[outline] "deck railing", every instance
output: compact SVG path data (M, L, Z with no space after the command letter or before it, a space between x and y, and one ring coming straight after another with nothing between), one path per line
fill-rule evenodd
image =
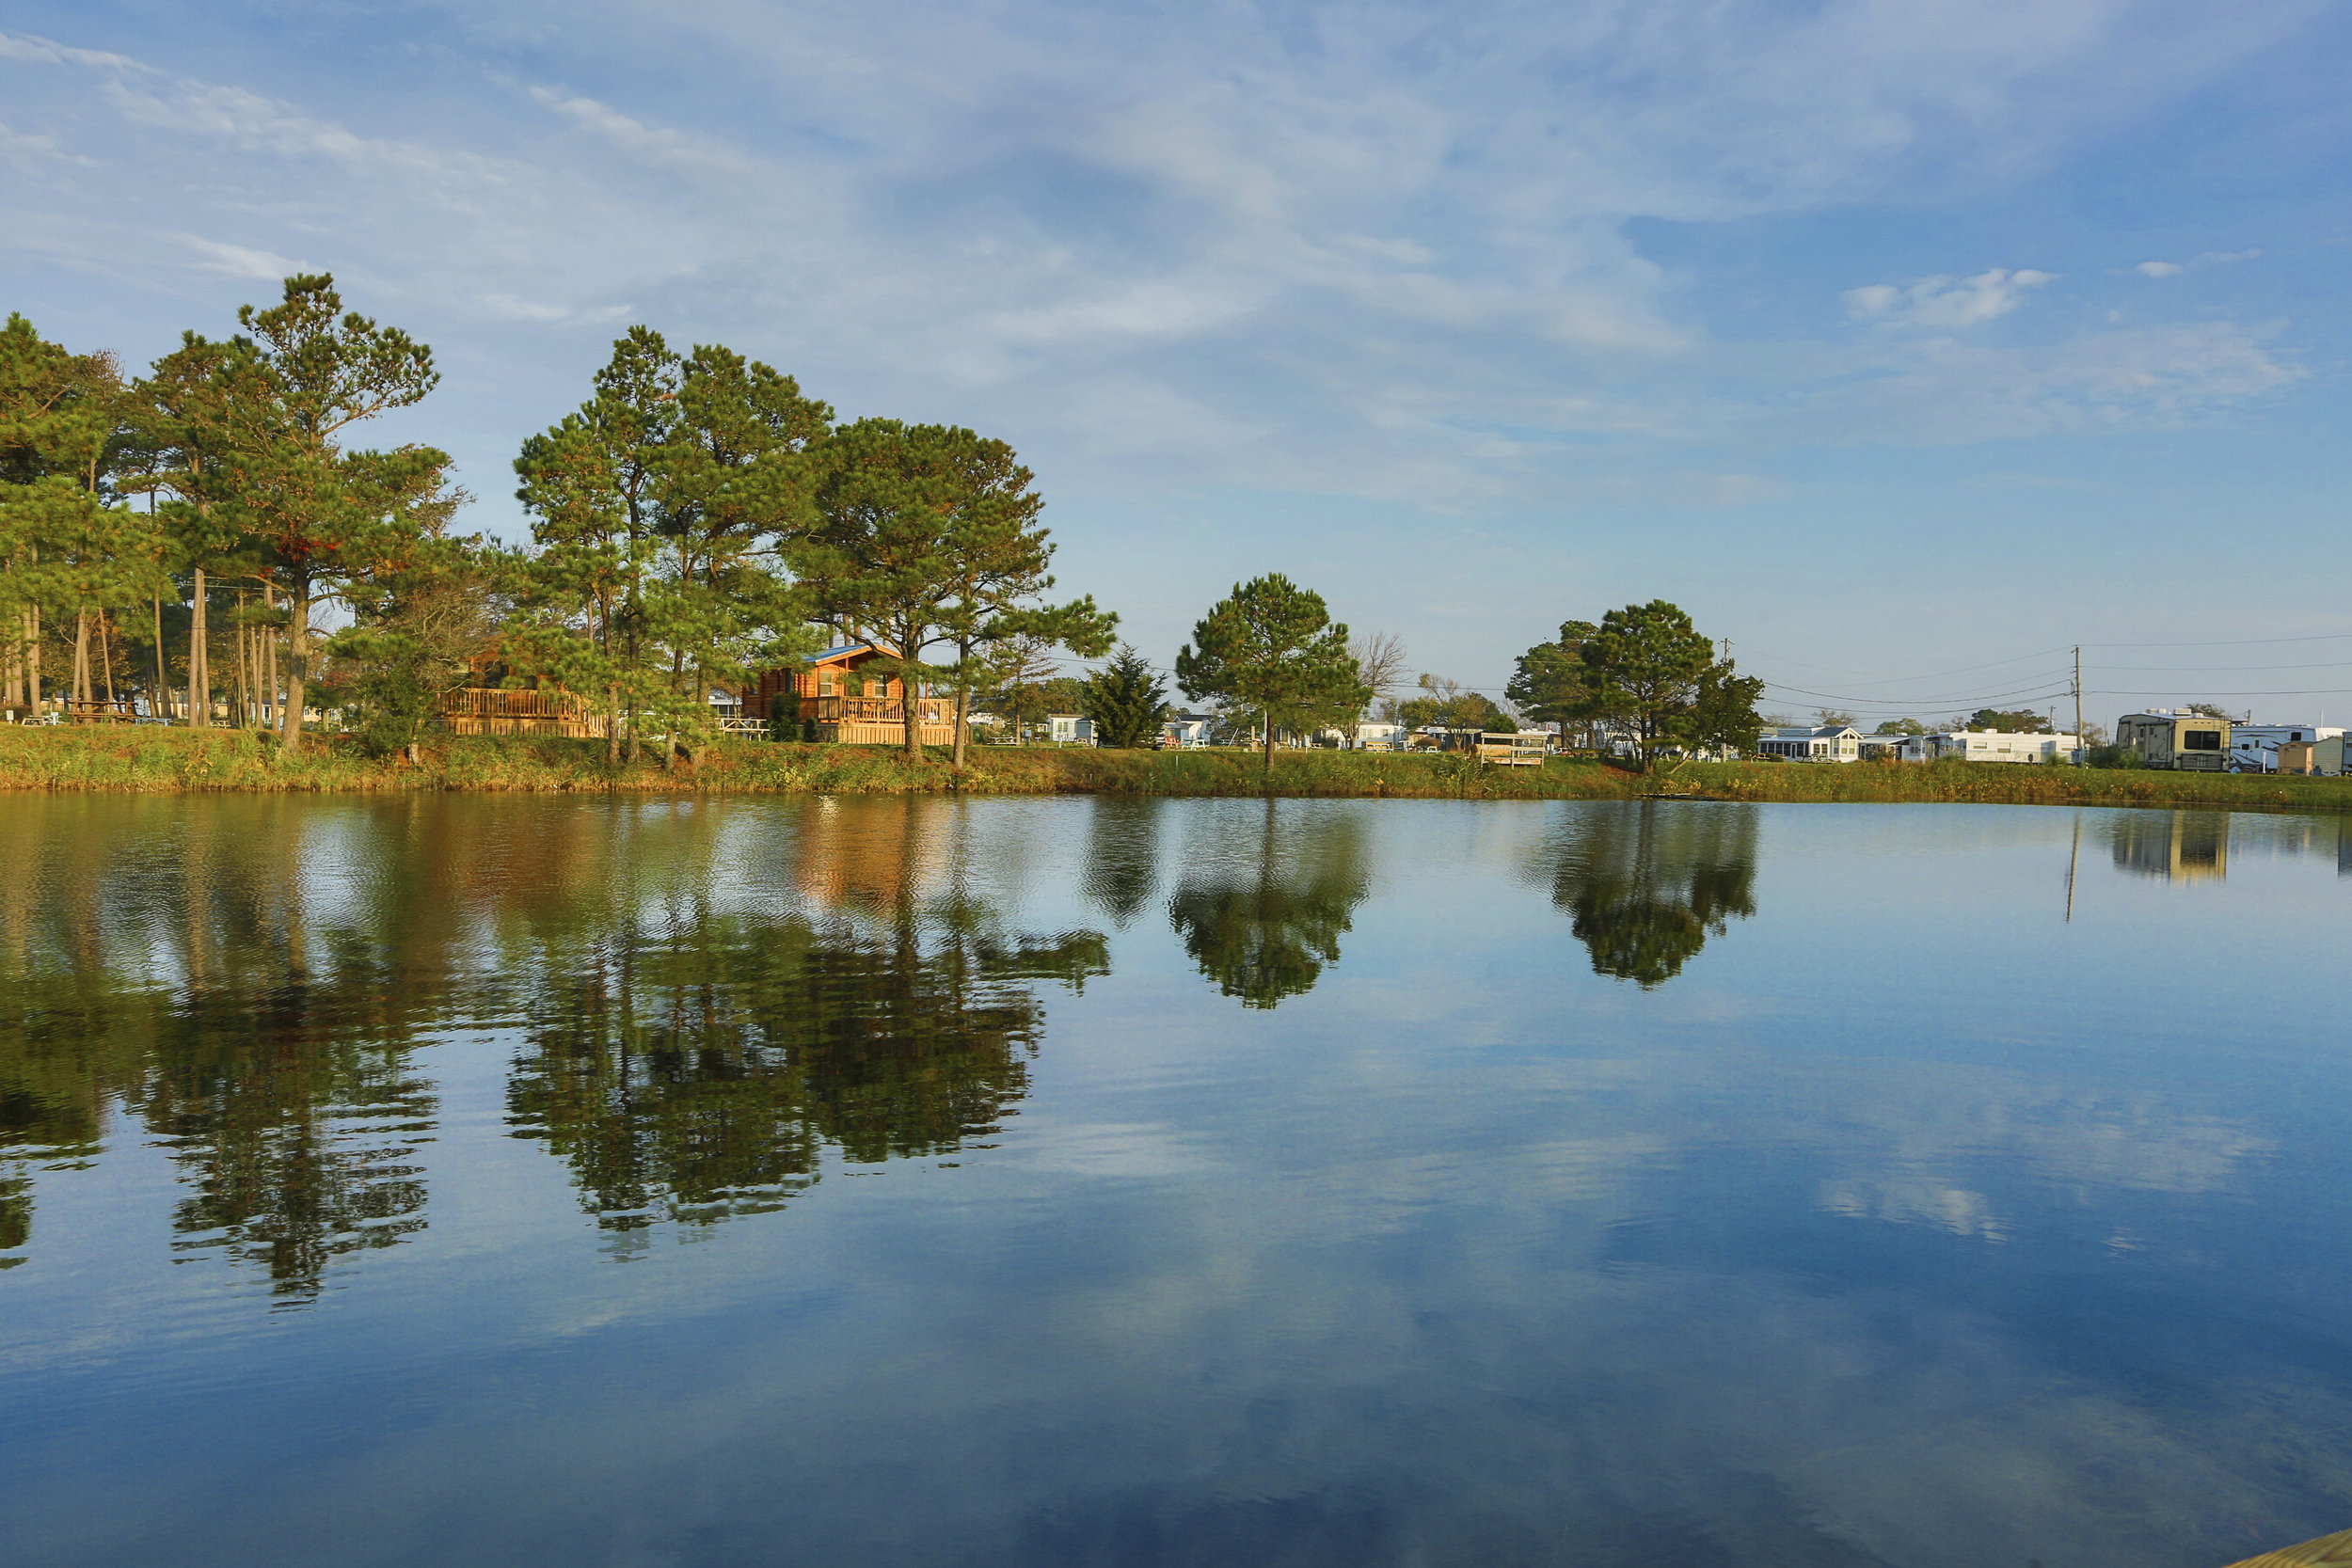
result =
M444 694L441 703L442 724L452 734L551 734L580 737L603 737L610 721L578 694L555 689L512 689L490 688L464 688Z
M803 699L804 715L823 723L857 722L869 723L905 723L904 703L895 699L821 696ZM953 714L952 701L918 698L916 705L918 723L930 724L952 722ZM815 713L808 714L805 704L815 704Z

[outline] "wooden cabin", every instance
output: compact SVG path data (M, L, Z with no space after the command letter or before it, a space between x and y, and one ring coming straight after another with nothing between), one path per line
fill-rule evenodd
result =
M746 717L767 716L779 694L789 703L788 715L805 725L814 724L816 739L850 744L904 744L905 687L884 668L872 668L878 660L895 660L897 655L885 644L866 639L827 648L798 671L780 669L759 673L745 697ZM953 697L924 697L916 700L920 744L946 746L955 743Z

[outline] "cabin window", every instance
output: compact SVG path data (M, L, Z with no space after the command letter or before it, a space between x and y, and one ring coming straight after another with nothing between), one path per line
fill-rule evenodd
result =
M866 684L866 695L870 698L877 698L883 695L882 683L878 681L868 680Z
M836 686L835 677L830 674L818 676L818 688L819 695L832 696L836 694Z
M2217 752L2222 749L2220 733L2215 731L2191 731L2184 733L2181 738L2181 749L2186 750Z

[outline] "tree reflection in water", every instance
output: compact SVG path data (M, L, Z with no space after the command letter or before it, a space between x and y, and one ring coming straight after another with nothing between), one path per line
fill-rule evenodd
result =
M1108 970L1101 934L1016 935L961 889L960 820L951 802L845 813L854 844L770 815L760 850L728 839L724 812L649 802L602 808L425 800L329 805L271 800L20 803L23 845L0 891L0 1267L24 1259L42 1173L87 1163L123 1117L168 1150L185 1183L173 1215L177 1249L219 1252L266 1275L274 1299L296 1305L319 1294L335 1261L421 1231L428 1196L420 1155L438 1111L415 1049L451 1030L517 1026L528 1046L513 1065L508 1101L517 1135L544 1140L570 1167L586 1206L615 1229L771 1208L812 1178L823 1144L858 1162L944 1152L988 1135L1022 1094L1042 1028L1041 979L1075 986ZM817 912L759 906L754 887L801 889ZM829 855L855 863L848 879L819 874Z
M1677 976L1710 936L1724 935L1729 919L1751 917L1759 816L1756 806L1730 803L1643 801L1625 805L1598 804L1575 808L1545 858L1555 906L1572 915L1574 934L1587 945L1596 973L1653 989Z
M1086 895L1121 930L1150 903L1158 884L1159 821L1165 801L1157 798L1097 795L1091 799L1089 838L1085 876Z
M1186 875L1169 901L1170 922L1204 975L1246 1006L1266 1008L1311 990L1326 967L1340 958L1339 938L1351 927L1354 909L1369 890L1360 827L1352 816L1316 816L1289 832L1279 832L1275 801L1267 800L1254 855L1248 862Z
M432 1130L436 1100L407 1057L442 1002L442 989L416 972L437 972L434 935L412 917L430 897L403 861L421 850L397 816L377 816L365 854L379 872L323 919L304 895L305 847L286 802L240 802L240 811L164 819L152 802L129 814L73 801L54 812L54 830L30 834L0 917L0 1133L18 1164L5 1221L9 1245L26 1244L33 1216L22 1179L26 1167L67 1168L98 1152L110 1117L126 1114L171 1155L188 1189L172 1214L179 1251L218 1250L262 1272L281 1303L314 1298L334 1258L393 1243L423 1227L424 1192L415 1154ZM125 868L135 845L156 836L173 843L176 858Z
M508 1099L518 1134L542 1138L571 1166L584 1203L607 1228L628 1230L663 1220L703 1222L775 1208L814 1179L825 1143L857 1163L949 1152L991 1134L1027 1088L1026 1065L1042 1038L1043 1006L1030 982L1056 979L1074 988L1108 970L1105 939L1090 931L1041 940L1004 937L969 905L923 918L910 905L880 930L842 922L718 917L675 929L599 934L588 951L549 955L549 971L572 976L536 1000L528 1053L515 1061Z

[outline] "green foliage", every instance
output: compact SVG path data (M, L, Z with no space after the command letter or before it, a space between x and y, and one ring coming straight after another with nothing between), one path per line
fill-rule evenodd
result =
M137 458L135 400L109 354L76 355L41 339L24 316L11 314L0 331L0 698L40 683L37 669L43 619L75 622L77 655L86 657L89 622L108 610L143 601L164 585L161 538L153 518L122 503ZM87 657L77 656L72 694L81 699L93 695Z
M838 430L824 450L818 530L798 562L824 618L878 634L896 653L884 667L906 682L905 750L911 756L920 750L914 698L925 679L946 673L957 689L960 709L989 673L974 657L981 647L1014 638L1100 652L1107 644L1112 622L1088 599L1048 609L1030 602L1053 584L1044 571L1054 550L1038 517L1043 503L1009 445L963 429L869 418ZM926 651L945 641L958 656L944 671L924 661Z
M809 650L806 603L785 568L814 530L818 466L811 454L830 430L831 408L803 397L794 379L717 345L681 356L643 325L618 339L585 404L548 431L527 439L516 460L518 497L534 519L527 624L516 628L516 647L543 675L576 692L600 696L612 724L607 752L616 758L625 734L660 733L693 745L707 743L711 722L706 696L713 686L739 690L755 669L790 662Z
M501 583L514 576L513 563L472 538L444 539L436 525L404 565L351 591L357 620L327 641L331 676L343 702L345 729L373 755L405 752L420 743L448 694L467 684L472 657L492 641L505 604Z
M1592 623L1571 620L1562 624L1557 641L1537 644L1519 657L1504 695L1531 723L1560 723L1565 736L1569 727L1585 718L1592 693L1581 650L1599 630Z
M1301 730L1342 721L1361 712L1371 694L1347 646L1347 626L1331 622L1322 597L1274 573L1239 585L1195 626L1193 642L1178 652L1175 673L1180 687L1191 700L1213 699L1231 706L1256 710L1263 717L1265 763L1270 771L1275 730L1279 725Z
M1169 710L1155 672L1140 651L1122 643L1105 667L1085 683L1080 696L1081 710L1093 723L1098 745L1116 749L1128 749L1155 744Z
M1394 719L1415 732L1435 724L1457 731L1517 733L1520 723L1485 694L1463 688L1454 681L1424 673L1419 679L1418 688L1424 695L1395 705Z
M2002 711L1987 707L1979 709L1957 727L1972 731L2026 734L2054 733L2046 716L2026 710Z
M1913 718L1883 721L1872 732L1875 736L1915 736L1930 733L1925 725Z
M188 405L206 420L190 437L199 461L209 461L220 483L207 480L200 491L226 502L227 517L255 560L255 572L286 596L290 663L281 736L290 752L301 747L312 611L323 601L348 597L354 587L405 569L437 520L445 520L455 499L443 490L450 459L437 450L411 445L386 451L346 449L345 436L356 424L421 401L438 382L428 347L356 313L344 313L329 275L287 277L279 303L267 309L241 307L237 319L247 333L198 366L212 379L211 390Z
M1646 761L1676 745L1690 750L1749 746L1761 727L1755 705L1764 690L1760 680L1738 675L1729 660L1717 661L1711 641L1698 634L1687 614L1664 600L1611 611L1580 649L1588 690L1581 715L1602 721L1632 739Z

